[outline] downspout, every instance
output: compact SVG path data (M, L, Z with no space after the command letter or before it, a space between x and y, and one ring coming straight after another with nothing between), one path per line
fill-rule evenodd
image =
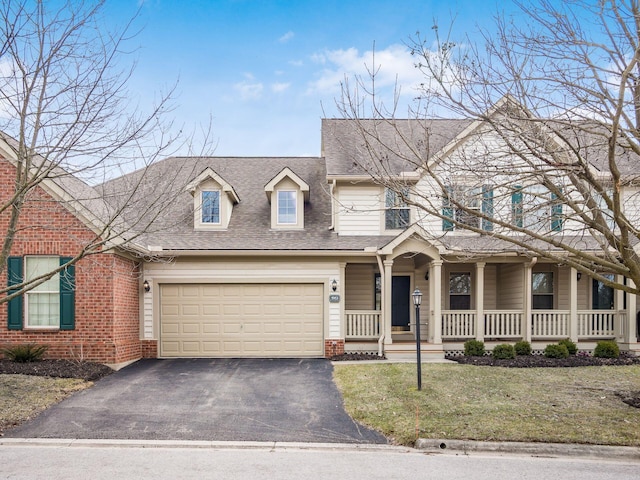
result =
M385 337L384 330L384 325L381 321L380 330L380 336L378 340L378 356L382 357L384 353L383 348L383 342ZM378 266L380 272L380 276L381 286L385 285L385 274L384 267L381 256L378 254L376 254L376 258ZM381 295L381 318L384 311L384 295Z

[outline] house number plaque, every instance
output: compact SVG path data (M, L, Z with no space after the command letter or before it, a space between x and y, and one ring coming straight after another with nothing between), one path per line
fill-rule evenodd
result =
M340 295L338 294L333 294L329 295L329 302L332 303L339 303L340 301Z

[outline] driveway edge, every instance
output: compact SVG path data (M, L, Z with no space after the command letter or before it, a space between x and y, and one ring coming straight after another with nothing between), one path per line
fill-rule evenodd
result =
M416 440L415 449L431 453L440 452L465 454L474 453L499 453L551 457L586 457L593 458L640 461L640 447L575 444L544 443L508 442L486 442L462 440L422 439Z

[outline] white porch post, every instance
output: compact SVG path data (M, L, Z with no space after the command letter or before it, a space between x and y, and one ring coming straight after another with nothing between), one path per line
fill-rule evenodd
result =
M637 300L637 296L632 294L627 294L627 322L626 334L623 342L629 344L637 342L637 334L638 336L636 318ZM627 279L628 284L633 288L635 284L632 279Z
M476 339L480 341L484 341L485 330L484 313L484 285L485 281L484 276L486 262L476 262L476 293L475 297L476 309Z
M346 291L346 263L339 263L340 273L339 287L340 299L340 339L346 339L346 315L345 311Z
M532 329L532 269L536 262L536 258L532 262L524 264L524 286L523 291L524 295L523 302L523 323L522 328L523 340L531 342L532 337L531 333Z
M443 262L440 260L435 260L430 263L430 278L429 285L430 305L429 338L431 343L436 344L442 344L442 310L441 306L442 298L442 266Z
M384 278L382 296L383 323L384 327L384 334L385 336L384 343L389 344L393 343L392 338L392 274L393 260L384 260L383 264L384 266Z
M577 343L578 339L578 316L577 311L578 307L577 290L577 270L571 266L570 271L570 306L569 329L569 337L572 342Z
M624 291L615 288L614 293L614 310L617 314L617 312L622 311L624 303ZM621 342L625 342L625 337L624 333L625 329L623 327L622 322L618 320L615 323L615 331L616 339L619 343ZM624 275L616 275L616 282L620 283L620 284L624 283Z

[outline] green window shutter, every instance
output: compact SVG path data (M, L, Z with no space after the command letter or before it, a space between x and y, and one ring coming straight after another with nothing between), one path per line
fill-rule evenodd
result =
M512 222L515 227L523 228L523 195L521 186L515 186L512 195Z
M454 210L451 204L450 198L453 193L452 187L448 186L446 188L446 194L443 198L443 202L442 213L443 217L442 231L454 231L454 223L448 219L453 219L454 214Z
M551 231L562 231L563 227L563 207L562 203L558 201L558 198L556 194L552 193L551 196L552 205L551 206Z
M75 327L75 265L70 265L60 272L60 330L73 330ZM60 265L63 265L72 260L72 257L60 257Z
M21 295L14 298L8 302L8 330L22 330L23 326L23 296ZM23 257L9 257L7 261L8 282L8 286L20 284L23 280ZM9 295L18 290L9 290Z
M482 190L482 213L489 217L493 217L493 189L488 185L483 185ZM486 231L493 231L493 222L487 219L482 218L482 229Z

